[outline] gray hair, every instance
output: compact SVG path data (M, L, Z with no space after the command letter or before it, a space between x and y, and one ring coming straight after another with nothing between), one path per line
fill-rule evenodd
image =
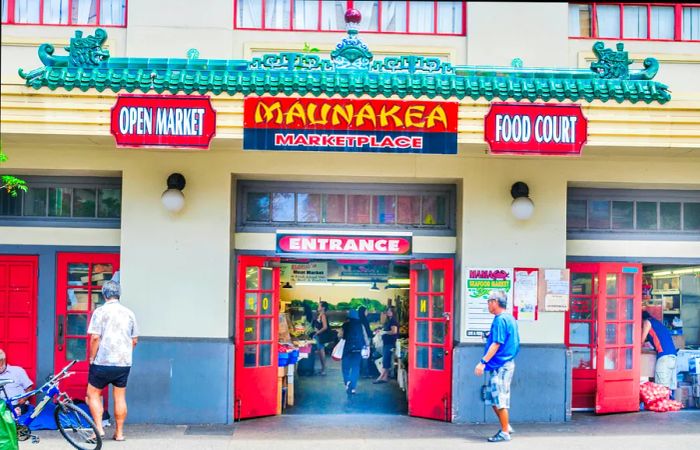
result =
M120 284L115 281L109 280L111 281L105 281L102 287L102 292L105 299L120 298L121 292Z
M504 308L508 308L507 307L508 300L506 292L502 290L492 290L489 294L488 300L492 299L497 301L500 307Z
M4 351L1 348L0 351L0 360L4 360L6 359L6 355Z

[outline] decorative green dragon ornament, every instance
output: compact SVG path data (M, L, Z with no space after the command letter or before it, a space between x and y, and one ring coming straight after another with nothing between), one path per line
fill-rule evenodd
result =
M71 40L67 56L55 56L52 44L42 44L39 48L39 57L44 66L27 73L19 69L20 75L31 88L96 90L101 92L107 89L117 92L172 93L267 95L324 95L414 98L473 99L529 101L600 101L664 103L672 98L666 85L652 80L660 66L654 58L645 58L642 70L630 70L631 61L622 44L617 44L617 50L607 49L601 41L592 46L597 59L589 68L542 68L524 67L521 60L510 66L481 66L453 65L438 58L408 55L375 60L367 45L359 39L358 25L361 19L359 11L349 10L345 16L349 31L326 60L315 54L299 52L286 52L265 55L247 60L201 59L198 52L189 52L187 58L139 58L111 57L103 46L108 34L98 27L93 35L84 37L80 30Z

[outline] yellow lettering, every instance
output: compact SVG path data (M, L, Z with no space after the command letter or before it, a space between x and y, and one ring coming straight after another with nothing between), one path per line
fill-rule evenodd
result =
M425 127L425 122L417 122L413 119L421 120L423 118L423 114L425 110L425 106L421 105L414 105L407 108L405 116L406 126L409 127L413 126L421 128Z
M331 121L333 125L339 125L340 123L338 116L342 117L348 125L351 123L354 112L354 105L350 104L341 105L337 104L333 106L333 113Z
M427 301L424 299L422 299L420 303L420 312L423 313L427 312Z
M362 126L365 122L365 119L370 120L375 127L376 125L376 114L370 103L367 103L361 107L357 114L356 118L358 127Z
M255 114L255 123L274 122L278 124L282 124L282 113L281 106L280 102L276 102L268 107L264 102L260 101L257 106ZM274 115L276 112L276 116Z
M403 123L400 118L396 116L396 113L400 111L400 106L396 105L392 106L388 112L386 109L386 105L383 105L380 111L379 117L380 121L380 126L385 127L388 125L388 117L392 118L395 126L402 127Z
M327 124L328 120L328 113L330 109L330 105L324 103L321 107L320 118L316 117L316 113L317 105L313 103L309 103L307 114L309 118L309 124L318 124L323 125Z
M430 113L427 117L426 122L427 120L427 127L432 129L435 125L435 121L440 121L446 129L448 127L446 113L441 105L437 105Z
M268 309L269 305L269 300L267 297L263 297L262 302L262 310L265 311Z
M303 107L300 102L296 101L298 102L293 103L289 109L286 115L286 124L288 125L293 123L295 119L300 119L303 125L307 124L306 114Z

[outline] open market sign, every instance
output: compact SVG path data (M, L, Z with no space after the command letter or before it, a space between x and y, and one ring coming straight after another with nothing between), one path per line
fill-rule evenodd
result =
M581 105L565 104L537 104L527 103L493 102L485 118L485 139L492 154L539 155L580 155L582 147L587 142L587 119L582 115Z
M457 154L457 102L350 99L333 99L282 97L249 97L244 100L244 136L243 149L248 150L344 151L349 152L410 153Z
M137 148L145 147L189 148L207 149L216 131L216 113L208 96L172 95L135 95L123 94L118 96L117 102L111 111L111 133L115 136L117 147Z

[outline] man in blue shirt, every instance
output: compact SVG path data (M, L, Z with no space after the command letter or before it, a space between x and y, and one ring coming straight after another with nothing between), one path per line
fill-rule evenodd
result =
M484 355L476 366L474 372L476 376L482 376L485 370L490 372L489 387L485 401L491 405L500 422L501 430L493 436L488 438L488 442L503 442L511 440L512 429L509 423L510 387L515 367L514 359L518 352L520 343L517 324L512 315L506 312L507 304L507 294L501 290L491 291L488 300L488 309L490 313L495 315L484 350Z

